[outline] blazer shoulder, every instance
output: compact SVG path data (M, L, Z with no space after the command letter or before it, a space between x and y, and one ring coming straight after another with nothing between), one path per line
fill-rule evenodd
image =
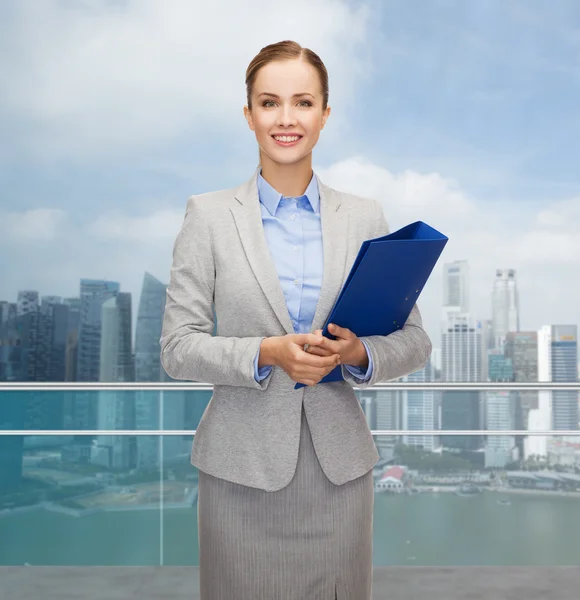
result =
M366 197L349 192L345 192L334 188L330 188L341 200L347 207L360 210L363 206L365 210L376 211L379 204L379 202L372 198Z
M189 196L186 203L186 212L201 212L203 215L208 216L215 211L220 212L228 206L231 206L231 202L235 192L236 186L231 188L205 192Z
M188 197L187 202L189 204L198 204L206 207L210 204L231 200L235 194L236 187L226 189L222 189L214 191L210 191L192 195Z
M378 223L382 221L388 231L388 225L385 218L382 203L374 198L367 197L352 193L333 189L333 192L339 196L346 209L354 211L364 219L375 223L375 229Z

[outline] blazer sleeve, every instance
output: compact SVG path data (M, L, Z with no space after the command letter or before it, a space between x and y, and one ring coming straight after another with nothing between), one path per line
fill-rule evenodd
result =
M373 372L367 381L354 376L341 364L341 371L344 379L352 385L362 389L399 378L424 368L427 363L432 351L432 342L423 327L421 314L416 303L411 311L405 324L401 329L386 336L377 335L367 336L361 336L361 341L365 342L373 360ZM373 200L375 204L375 221L379 225L373 237L380 237L389 233L389 228L379 201Z
M225 337L212 335L214 327L213 304L215 281L215 268L209 227L198 197L192 196L188 199L184 220L173 247L173 259L168 286L160 342L161 349L160 358L163 367L169 376L175 379L222 385L240 386L263 390L267 388L271 379L271 374L257 382L254 376L254 359L265 336L247 337Z

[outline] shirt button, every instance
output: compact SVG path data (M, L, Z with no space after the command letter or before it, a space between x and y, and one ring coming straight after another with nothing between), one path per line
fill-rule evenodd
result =
M294 213L290 218L290 220L294 220L296 215Z
M299 248L296 246L294 246L293 249L295 251Z
M297 279L295 279L294 282L297 286L299 282L299 280Z

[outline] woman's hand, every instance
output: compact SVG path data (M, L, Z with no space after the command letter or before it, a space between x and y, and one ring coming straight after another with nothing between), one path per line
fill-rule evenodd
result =
M336 337L336 340L331 340L323 336L323 341L315 346L309 346L306 352L320 356L329 356L335 354L340 355L340 363L359 366L362 357L366 357L366 349L360 339L349 329L330 324L329 327L329 333ZM322 335L322 329L314 331L314 335Z
M315 385L341 363L339 355L331 352L322 356L316 356L304 350L305 344L312 348L324 342L324 336L308 334L289 334L275 338L274 364L280 366L290 377L293 381L310 386Z

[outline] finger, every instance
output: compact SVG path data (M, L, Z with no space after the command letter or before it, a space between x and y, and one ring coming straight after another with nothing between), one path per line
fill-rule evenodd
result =
M332 340L328 338L323 336L322 341L316 345L317 348L324 349L329 351L333 353L339 353L339 340Z
M333 352L327 349L319 347L309 347L307 351L308 353L320 356L328 356L333 354Z
M297 344L303 347L308 344L312 345L320 343L324 338L320 335L316 335L312 333L306 334L293 334L292 341Z
M347 339L352 336L352 332L348 328L340 327L333 323L331 323L328 327L329 332L336 337Z
M321 356L311 355L308 353L304 354L309 356L306 361L310 366L319 367L327 367L333 365L336 361L340 360L340 354L332 354L328 356Z

